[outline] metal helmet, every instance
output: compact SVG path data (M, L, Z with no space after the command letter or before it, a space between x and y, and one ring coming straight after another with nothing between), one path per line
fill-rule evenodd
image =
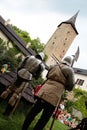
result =
M63 60L62 63L66 64L70 66L71 66L72 62L72 58L70 56L66 56Z
M41 52L35 56L37 57L35 58L40 58L42 61L44 59L45 55L43 52Z

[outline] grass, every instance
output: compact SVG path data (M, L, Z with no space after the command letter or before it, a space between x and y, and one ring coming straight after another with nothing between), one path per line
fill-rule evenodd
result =
M6 117L2 114L6 106L6 104L0 104L0 130L21 130L23 124L24 118L25 120L25 115L24 108L19 106L18 107L16 110L16 112L12 115L12 119L10 119ZM52 130L68 130L68 127L59 122L60 121L55 120ZM30 126L28 130L33 130L33 128L35 124L40 116L40 113L35 119ZM44 129L45 130L49 130L50 126L52 122L52 118L51 118ZM21 110L22 111L19 110L20 108ZM21 105L20 103L19 105ZM24 109L21 109L22 108ZM25 110L26 112L26 109Z

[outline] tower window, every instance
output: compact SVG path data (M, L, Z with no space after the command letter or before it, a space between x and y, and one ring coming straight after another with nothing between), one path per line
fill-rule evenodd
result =
M67 38L64 39L67 40Z
M54 44L56 42L51 43Z
M66 45L66 43L63 44Z
M70 33L70 31L66 32L69 33Z
M61 54L60 57L61 58L62 58Z

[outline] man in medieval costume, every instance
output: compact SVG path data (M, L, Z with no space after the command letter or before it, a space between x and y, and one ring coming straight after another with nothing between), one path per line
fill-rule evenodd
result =
M15 105L21 96L24 89L30 85L31 89L31 94L33 89L31 86L31 81L33 77L37 79L38 79L41 74L41 73L45 68L45 66L42 61L44 58L44 53L40 52L42 53L40 53L35 56L27 56L24 60L19 68L18 67L17 74L17 80L4 91L0 96L0 102L2 102L2 100L7 98L9 94L13 94L12 95L9 100L8 103L7 107L6 108L4 113L2 113L6 116L9 116L13 110Z
M72 58L68 56L69 57L65 57L62 62L58 64L53 66L54 67L50 68L47 74L47 79L46 81L38 92L36 96L37 98L36 102L35 103L32 107L32 108L29 112L25 119L24 123L23 124L22 130L28 130L28 128L31 123L34 119L38 113L39 113L43 110L42 114L40 118L37 122L33 130L43 130L45 126L49 120L52 115L53 112L56 106L59 102L64 91L65 90L71 91L73 88L75 84L74 72L71 66L72 64Z

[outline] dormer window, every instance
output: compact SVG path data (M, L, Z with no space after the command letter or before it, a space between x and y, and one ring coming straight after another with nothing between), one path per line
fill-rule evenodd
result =
M76 82L76 84L82 86L84 82L85 81L81 79L77 79Z

